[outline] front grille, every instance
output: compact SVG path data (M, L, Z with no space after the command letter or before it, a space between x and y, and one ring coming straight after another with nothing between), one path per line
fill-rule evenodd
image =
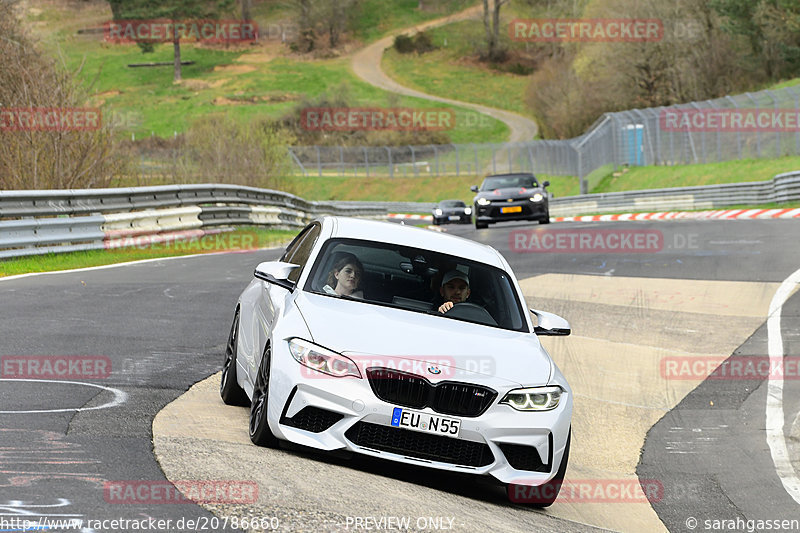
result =
M493 402L497 396L497 392L487 387L465 383L446 381L434 385L424 377L392 369L382 368L368 368L367 374L371 388L378 398L388 403L418 409L429 407L437 412L456 416L473 417L480 416Z
M434 400L432 404L433 410L445 414L460 416L477 416L483 413L492 403L498 394L489 388L475 385L453 382L443 382L434 387Z
M368 368L367 374L371 388L378 398L390 403L421 409L427 405L430 384L424 377L384 368Z
M359 422L348 429L345 435L347 439L359 446L376 450L389 452L415 458L441 462L464 466L479 467L491 464L494 460L493 454L487 444L447 437L427 434L410 430L364 422Z
M316 407L309 406L304 408L290 418L282 417L280 422L281 424L315 433L320 433L327 430L334 424L343 418L342 414L337 413Z
M550 472L550 466L543 463L536 447L505 443L497 444L505 456L508 462L514 469L518 470L544 472Z

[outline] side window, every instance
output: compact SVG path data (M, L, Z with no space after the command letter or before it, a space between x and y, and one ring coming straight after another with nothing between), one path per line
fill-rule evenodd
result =
M281 260L285 262L300 265L300 268L294 270L287 278L291 281L296 282L310 256L313 247L316 242L321 230L321 226L316 222L302 233L290 244Z

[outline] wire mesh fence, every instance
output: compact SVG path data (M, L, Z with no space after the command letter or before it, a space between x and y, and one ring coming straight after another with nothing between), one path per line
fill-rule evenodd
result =
M588 192L587 179L594 171L615 170L620 166L697 164L755 158L770 158L800 154L800 89L787 88L768 90L673 106L641 109L605 114L584 135L568 140L533 140L523 143L366 147L297 146L288 148L296 175L393 177L404 176L454 176L527 171L554 176L578 176L581 181L581 193Z
M293 175L314 176L412 177L471 176L512 172L531 172L553 177L564 176L579 177L582 193L587 193L596 180L621 166L697 164L737 160L800 155L800 86L737 95L668 107L638 109L602 115L582 136L566 140L533 140L521 143L421 145L417 146L291 146L287 151L288 168ZM180 182L179 151L169 149L143 154L139 170L141 184Z

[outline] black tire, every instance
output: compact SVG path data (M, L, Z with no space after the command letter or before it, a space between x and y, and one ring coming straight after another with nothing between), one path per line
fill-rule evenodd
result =
M480 229L484 229L488 227L488 223L484 222L480 222L476 220L475 225L476 230Z
M239 385L237 381L237 368L236 361L239 319L240 313L237 307L234 317L227 344L220 382L220 396L224 403L228 405L243 406L249 405L249 400L245 392Z
M539 224L549 224L550 222L550 217L548 212L545 217L539 220Z
M434 217L433 220L433 225L439 225L440 223L437 218Z
M249 433L251 441L258 446L269 447L278 447L278 440L272 433L269 427L267 415L268 411L269 378L271 363L271 349L269 341L265 349L258 372L252 398L249 420Z
M565 476L569 457L571 438L571 428L570 430L562 459L558 470L554 478L546 483L537 487L523 487L521 494L516 492L517 485L513 484L507 484L507 494L509 501L536 508L543 508L548 507L554 503L558 495Z

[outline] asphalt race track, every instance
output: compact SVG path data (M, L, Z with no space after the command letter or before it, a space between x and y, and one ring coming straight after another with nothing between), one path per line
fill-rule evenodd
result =
M321 531L414 530L493 531L730 531L779 530L779 520L800 519L800 370L800 296L797 281L783 282L800 268L800 225L794 220L605 223L501 224L477 232L470 226L446 226L445 231L493 245L508 259L522 284L529 306L561 314L572 323L573 336L542 340L574 387L573 449L566 481L574 483L549 510L539 511L508 502L502 489L486 481L301 449L267 450L249 444L246 409L222 405L217 393L219 371L236 299L258 262L278 258L280 250L200 256L1 280L0 322L0 530L21 529L22 519L59 532L52 520L83 519L82 531L232 531L246 517L250 530ZM193 504L168 491L167 478L191 492L209 480L245 488L243 497ZM61 380L43 374L47 356L64 361L92 361ZM764 362L784 365L786 372L747 373ZM637 486L656 487L649 501L630 488ZM149 488L127 500L120 487Z

